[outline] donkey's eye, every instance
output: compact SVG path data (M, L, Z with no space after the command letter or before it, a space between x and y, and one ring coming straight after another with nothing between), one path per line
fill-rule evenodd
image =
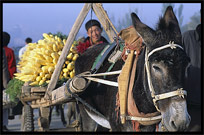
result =
M153 66L153 70L158 72L162 71L161 70L158 66L154 65Z
M171 65L175 64L172 62L174 62L173 59L171 59L167 62Z

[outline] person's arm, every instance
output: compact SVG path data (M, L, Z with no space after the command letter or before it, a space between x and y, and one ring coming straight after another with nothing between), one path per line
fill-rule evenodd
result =
M7 58L9 61L6 62L8 62L8 66L10 74L10 77L13 78L13 74L16 73L16 63L14 51L11 49L8 51Z
M13 79L13 74L16 73L16 63L14 51L12 49L12 57L11 70L12 77Z

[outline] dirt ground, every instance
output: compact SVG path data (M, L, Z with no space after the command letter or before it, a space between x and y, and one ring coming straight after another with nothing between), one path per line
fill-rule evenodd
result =
M58 132L72 132L76 130L73 128L68 128L64 127L64 126L61 121L60 116L61 115L57 115L56 111L55 113L55 109L54 107L52 114L52 119L50 125L50 131L55 132L55 131ZM17 115L16 114L15 119L11 120L10 119L7 127L10 133L11 132L22 132L21 129L21 115ZM38 109L34 109L33 112L34 110L34 120L35 132L37 132L39 128L37 122L37 120L39 116ZM67 110L67 107L66 105L64 110L65 116L66 119Z

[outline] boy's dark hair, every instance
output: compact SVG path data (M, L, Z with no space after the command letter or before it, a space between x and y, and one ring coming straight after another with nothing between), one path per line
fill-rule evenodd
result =
M89 20L85 25L86 30L88 31L89 28L93 26L99 26L97 27L101 28L101 24L96 20L92 19L93 20Z
M7 46L9 44L10 40L10 36L7 32L3 32L3 46Z
M27 43L31 43L32 41L33 40L29 37L27 38L26 38L25 42Z

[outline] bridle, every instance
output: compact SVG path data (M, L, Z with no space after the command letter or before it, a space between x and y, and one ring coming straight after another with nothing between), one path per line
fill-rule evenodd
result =
M183 50L183 49L180 45L176 44L173 44L175 43L170 41L169 44L165 45L164 46L153 49L151 52L148 52L148 50L146 47L145 60L145 67L147 75L147 80L149 88L151 95L152 99L153 97L153 102L156 109L160 112L160 111L156 102L160 100L169 98L174 96L178 96L182 98L184 98L184 95L187 95L187 91L183 90L183 88L179 88L176 90L170 92L159 94L157 94L156 96L155 91L153 87L151 78L150 73L149 61L149 57L156 52L160 51L167 48L176 49L177 47Z
M157 103L155 103L159 100L166 99L171 97L178 96L182 98L184 98L184 95L187 95L187 93L183 88L179 88L176 90L170 92L159 94L156 95L153 87L151 78L150 73L149 61L149 57L156 52L160 51L167 48L176 49L177 47L183 50L183 49L180 45L176 44L173 43L175 42L168 42L170 43L161 47L156 48L149 52L149 51L146 47L145 58L145 65L144 67L146 71L147 76L147 80L149 88L154 105L158 112L161 112L158 107ZM91 74L91 72L81 74L81 75L79 76L84 77L89 80L104 84L113 86L118 87L118 83L116 82L106 80L97 78L94 78L94 76L98 76L111 75L120 74L121 70L117 71L115 71L104 73ZM130 120L137 121L140 123L142 123L145 125L151 125L157 123L158 120L162 120L161 114L156 116L151 116L147 118L134 116L126 116L126 120ZM144 124L144 122L148 123L149 124Z

